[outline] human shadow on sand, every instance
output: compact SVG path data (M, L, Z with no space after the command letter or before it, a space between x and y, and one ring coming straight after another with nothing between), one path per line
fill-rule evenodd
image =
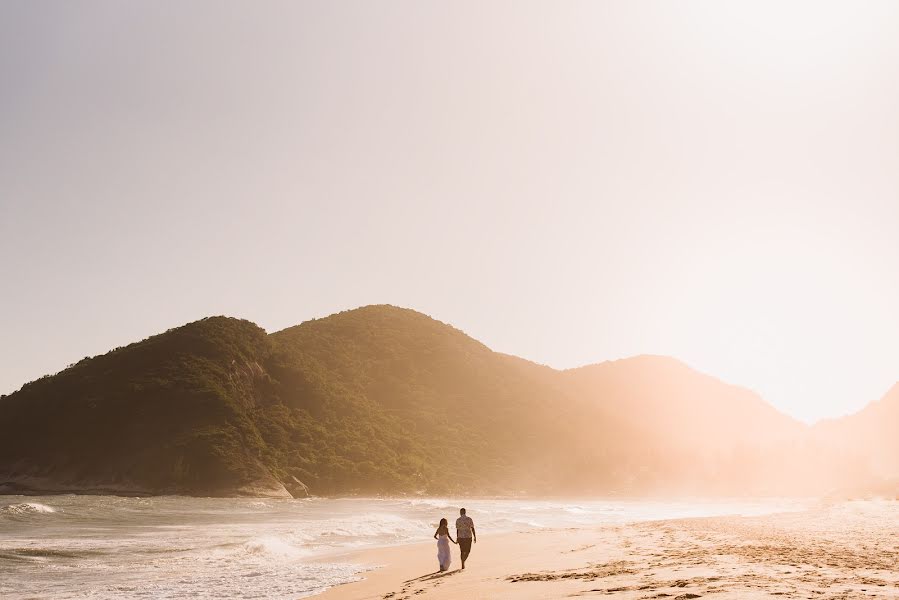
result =
M463 569L458 569L454 570L444 571L439 571L431 573L412 579L406 581L403 583L407 584L424 582L449 576L459 573Z

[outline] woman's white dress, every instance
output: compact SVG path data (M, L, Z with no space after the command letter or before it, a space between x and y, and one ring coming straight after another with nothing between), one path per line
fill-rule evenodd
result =
M450 545L448 535L438 535L437 546L438 551L437 556L441 572L449 569L451 561Z

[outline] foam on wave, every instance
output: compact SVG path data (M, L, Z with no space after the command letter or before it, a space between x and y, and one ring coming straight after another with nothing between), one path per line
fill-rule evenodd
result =
M0 508L0 514L17 515L42 514L55 513L56 509L46 505L34 502L27 502L25 503L19 503L6 506Z
M294 559L299 558L306 554L303 550L292 545L283 539L273 536L261 536L247 541L244 545L244 549L248 554L287 559Z

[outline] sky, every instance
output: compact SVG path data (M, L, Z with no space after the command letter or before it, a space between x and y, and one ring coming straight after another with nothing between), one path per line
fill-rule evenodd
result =
M5 0L0 15L0 394L77 361L199 318L220 314L246 318L271 331L361 305L387 303L413 308L459 328L495 349L562 369L644 353L670 355L726 381L750 388L781 410L806 422L851 413L883 395L899 378L899 2L613 2L366 2L185 2Z

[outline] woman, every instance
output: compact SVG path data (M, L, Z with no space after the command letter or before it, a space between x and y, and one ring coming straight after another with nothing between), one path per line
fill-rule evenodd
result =
M448 571L451 563L451 556L449 542L457 543L449 533L447 518L442 518L436 531L434 537L437 541L439 568L440 572Z

